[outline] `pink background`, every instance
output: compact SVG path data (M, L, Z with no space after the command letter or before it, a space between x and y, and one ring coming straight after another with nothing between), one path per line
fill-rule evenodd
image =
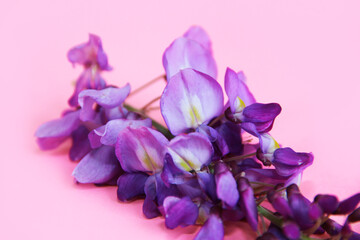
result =
M219 68L219 82L223 83L223 78L226 66L245 71L251 89L260 102L279 102L284 110L276 121L272 134L284 146L289 146L298 151L313 151L316 161L303 175L302 192L311 199L318 193L336 193L341 199L360 191L360 156L359 152L360 120L360 26L359 1L219 1L213 4L208 1L69 1L33 1L0 1L1 128L0 195L0 239L193 239L197 227L181 228L172 231L166 229L162 218L147 220L142 214L142 201L126 204L117 202L115 188L100 188L89 185L75 185L71 174L76 164L69 161L66 153L70 143L66 143L58 150L50 152L41 152L36 145L33 135L37 127L44 122L58 117L73 89L71 84L81 72L81 67L72 68L65 58L68 49L74 45L86 41L89 32L100 35L114 71L104 74L108 82L121 86L129 81L134 88L164 72L161 62L162 53L169 44L194 24L202 25L212 38L215 57ZM129 99L129 103L139 107L160 94L164 85L159 83L151 89ZM248 230L247 224L234 224L226 228L226 239L234 239L242 234L241 226ZM360 232L360 225L354 228Z

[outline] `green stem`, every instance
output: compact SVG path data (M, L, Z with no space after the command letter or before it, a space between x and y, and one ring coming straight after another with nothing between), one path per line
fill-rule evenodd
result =
M321 240L318 238L314 238L307 236L303 234L302 234L300 238L302 240Z
M174 137L168 129L164 126L155 120L146 115L144 112L128 104L125 104L123 105L127 110L138 113L144 117L145 118L150 118L152 121L152 125L160 132L166 137L170 140L170 139L174 138Z
M278 217L274 215L271 211L261 206L257 206L257 209L259 213L260 214L269 220L274 224L279 227L283 226L282 225L282 220Z

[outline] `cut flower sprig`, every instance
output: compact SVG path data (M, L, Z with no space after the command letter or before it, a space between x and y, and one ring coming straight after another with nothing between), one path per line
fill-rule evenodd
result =
M201 27L193 26L182 36L174 40L164 52L162 61L166 74L157 77L132 92L129 84L119 87L107 84L100 73L111 70L99 36L90 34L89 41L69 49L68 58L71 63L84 66L84 71L77 80L74 92L69 101L69 109L65 110L60 118L42 124L35 133L39 147L44 150L54 149L67 139L72 138L72 145L69 151L69 158L78 163L72 174L78 183L117 186L117 197L121 202L144 198L143 213L148 218L164 216L166 228L172 229L179 226L198 225L202 226L194 239L224 239L224 222L246 221L258 235L257 239L316 239L316 235L325 235L331 239L360 239L360 235L351 230L351 224L360 221L360 192L340 202L335 195L318 194L312 202L301 194L299 187L303 171L312 164L314 158L311 153L297 152L288 147L281 147L269 133L282 109L278 103L258 103L248 87L245 74L228 68L225 75L224 84L228 100L225 105L222 87L217 81L217 66L213 56L210 38ZM166 86L162 94L139 109L133 107L127 99L159 80L166 80ZM149 117L148 112L159 108L152 106L159 100L161 113L166 126ZM345 223L340 224L331 219L331 215L346 215Z

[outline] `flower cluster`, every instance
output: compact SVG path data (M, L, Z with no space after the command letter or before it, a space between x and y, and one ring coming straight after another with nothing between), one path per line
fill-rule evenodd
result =
M282 109L278 103L258 103L248 88L245 75L228 68L225 75L224 84L228 101L224 104L223 89L217 81L217 67L212 53L211 40L201 27L191 27L184 35L176 39L163 53L166 86L160 98L160 108L166 127L147 116L151 102L141 109L137 109L124 102L131 92L129 83L120 88L107 84L100 72L111 70L99 37L90 34L88 42L69 49L68 58L71 63L83 65L84 71L77 80L75 90L69 101L70 109L66 110L60 118L41 125L35 134L40 148L44 150L54 149L68 138L72 138L72 146L69 152L71 161L80 161L72 173L77 182L117 186L117 196L120 201L129 201L140 198L144 198L143 213L148 218L163 216L167 227L171 229L195 224L203 225L195 239L224 239L224 221L246 221L259 235L258 239L309 239L310 235L326 233L334 239L360 239L360 235L352 231L350 223L360 221L360 208L355 209L360 201L360 193L342 201L331 195L317 195L312 203L300 193L298 186L303 172L313 161L313 154L297 152L288 147L281 147L269 133ZM333 214L348 215L344 224L340 225L328 217ZM266 231L259 231L267 226L264 217L271 222ZM268 209L262 204L267 203Z

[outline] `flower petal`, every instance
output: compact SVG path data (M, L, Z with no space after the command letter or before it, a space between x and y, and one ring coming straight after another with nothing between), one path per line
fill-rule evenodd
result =
M91 135L92 141L93 146L98 146L99 142L102 144L110 146L114 146L117 140L117 138L120 132L124 129L129 126L136 128L142 126L148 127L151 128L152 124L152 123L151 119L138 120L116 119L115 120L111 120L106 123L106 125L93 130ZM94 136L97 135L98 137Z
M90 143L88 137L89 131L86 127L82 126L79 127L79 128L72 133L72 139L73 141L72 146L70 149L69 155L71 160L76 161L80 160L81 159L92 150L91 149Z
M240 126L231 122L226 122L222 124L217 128L216 129L225 141L230 153L237 155L241 154L243 150L243 147L241 134L241 130Z
M111 179L122 171L115 155L114 148L109 146L103 146L99 148L94 150L93 150L83 158L74 170L72 174L78 182L83 183L103 183Z
M192 69L186 69L181 71L171 78L166 87L161 97L160 104L162 114L169 129L173 135L177 135L181 133L187 132L191 129L195 129L204 123L221 114L223 109L223 95L221 87L216 81L216 80L209 76Z
M181 198L170 196L166 198L165 199L163 205L164 206L165 216L165 223L167 228L173 229L180 225L181 226L186 226L195 224L196 221L198 216L198 208L187 195L186 197L179 199Z
M211 41L209 37L203 28L199 26L193 26L189 28L189 29L183 36L188 39L195 41L199 43L204 47L210 52L212 51L211 46Z
M340 202L338 207L334 214L348 214L352 212L356 207L359 204L360 200L360 193L358 193Z
M39 147L43 150L48 150L53 149L57 147L69 137L72 133L74 131L78 128L80 122L79 119L79 111L76 111L68 113L59 119L53 120L45 123L40 126L37 130L35 134Z
M188 68L192 68L198 71L206 74L216 79L217 75L217 67L210 48L210 41L204 30L200 28L190 28L188 32L184 34L184 37L177 38L165 51L163 55L163 65L165 69L167 76L168 81L181 70Z
M218 131L211 127L203 124L196 129L196 131L202 134L207 137L212 144L214 149L215 155L214 157L220 158L225 155L229 153L229 149L227 144L224 139L223 136L218 133Z
M293 150L290 148L279 148L274 151L274 152L272 164L274 165L276 170L279 174L280 175L285 176L289 176L298 173L302 172L302 171L313 163L313 155L310 153L298 153Z
M216 184L214 175L210 173L204 172L197 172L198 181L200 185L203 190L213 201L213 202L217 202L218 200L216 192Z
M335 195L319 194L315 196L314 201L315 202L319 205L324 213L330 214L334 212L338 207L339 203L338 199Z
M171 156L175 166L181 170L185 171L189 171L193 170L198 171L200 170L202 166L206 165L210 162L213 153L213 149L211 143L206 137L199 133L191 133L189 134L179 135L173 139L171 141L168 146L168 152Z
M143 126L136 128L130 127L126 128L119 133L117 142L116 143L116 155L118 158L123 169L127 172L136 172L140 171L145 172L153 172L161 170L163 166L163 161L166 151L165 145L166 147L168 140L161 133L155 130Z
M245 213L247 222L248 222L252 229L255 231L257 230L258 221L258 217L257 206L255 201L254 194L249 182L246 178L242 177L240 177L238 181L238 186L240 194L240 199L239 203L242 210Z
M157 193L156 186L156 175L151 175L153 176L149 176L145 183L144 190L146 196L144 201L143 208L143 212L146 217L150 219L158 216L161 215L158 209L156 202Z
M287 238L291 239L295 239L295 240L300 238L300 230L298 226L295 223L291 222L287 222L282 226L283 230L283 231Z
M291 184L287 189L287 191L288 201L293 214L294 219L300 227L302 229L307 229L313 226L314 222L310 217L309 213L310 209L310 206L311 202L302 195L299 190L297 185L295 184Z
M241 111L243 107L240 106L241 100L245 104L243 105L248 106L256 102L256 101L254 97L247 86L245 82L245 76L241 71L238 75L232 69L228 68L227 69L225 75L225 90L228 96L230 108L233 113Z
M100 90L106 87L106 83L104 79L101 77L100 72L97 68L86 68L80 76L76 81L76 85L73 94L68 101L69 105L73 107L78 107L79 105L78 100L78 96L81 91L88 89L93 89Z
M93 108L94 102L104 108L112 108L120 106L129 94L130 92L130 86L128 83L125 87L121 88L116 88L110 87L100 90L96 90L92 89L84 90L79 94L79 99L78 99L81 110L80 117L82 121L86 121L91 120L95 117L95 112Z
M205 223L204 225L196 236L194 240L222 240L224 236L224 228L222 220L217 216L213 214L212 214Z
M232 174L229 170L226 164L220 162L215 165L215 172L216 190L218 198L222 200L224 202L231 207L234 207L237 203L239 199L239 195L236 182Z
M139 196L141 196L145 194L144 189L146 180L148 179L149 175L142 173L126 173L124 174L123 174L118 178L117 183L118 187L117 192L118 199L123 202L131 200Z
M76 46L69 50L67 56L69 61L74 64L76 63L79 64L86 66L93 64L98 64L101 69L104 70L111 70L111 68L108 64L107 56L103 50L101 41L100 37L97 36L93 34L89 34L89 39L87 43L79 44L81 45Z

